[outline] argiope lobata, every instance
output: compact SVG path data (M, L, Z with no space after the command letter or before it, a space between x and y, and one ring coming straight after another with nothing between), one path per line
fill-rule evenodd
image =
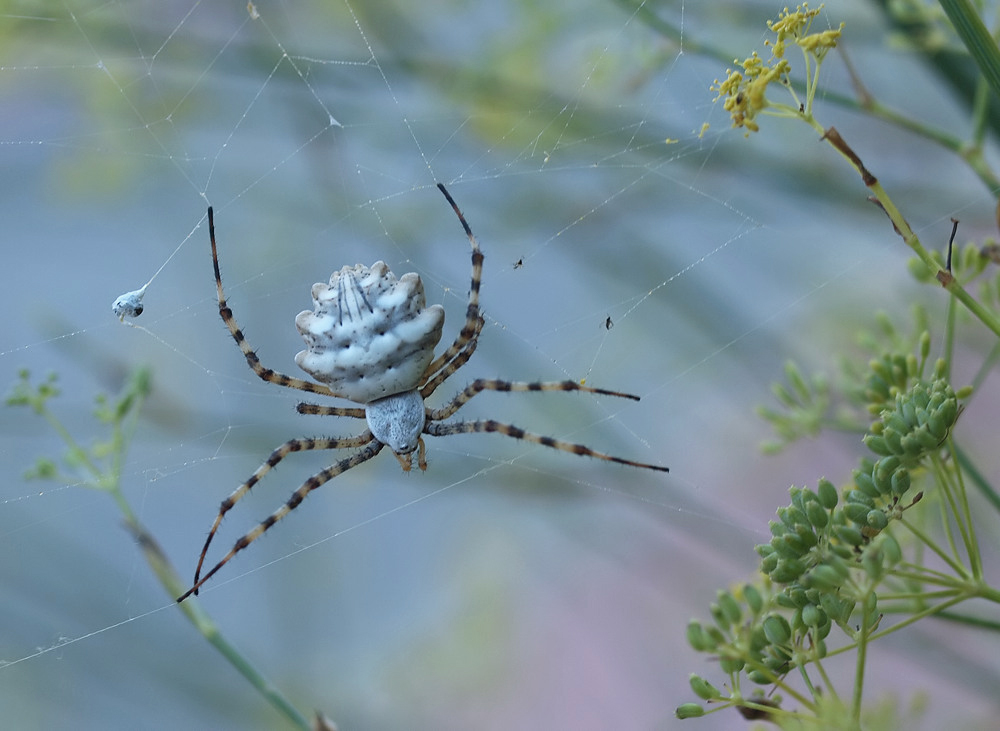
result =
M326 406L302 402L297 405L298 413L366 419L368 428L358 436L342 438L294 438L277 447L260 467L222 502L199 558L192 587L177 599L178 603L194 593L223 566L296 507L311 492L342 473L375 457L387 445L407 472L411 469L414 451L421 471L427 467L423 437L480 432L493 432L575 454L651 470L668 471L667 467L642 463L601 453L579 444L527 432L515 426L490 420L441 423L482 391L578 391L638 400L636 395L583 386L572 380L557 382L514 382L477 378L440 409L424 405L433 392L472 357L485 321L478 308L483 256L473 232L445 186L437 184L462 224L472 248L472 276L465 324L453 343L436 359L433 352L442 335L444 311L440 305L426 306L422 283L418 275L411 272L397 279L383 262L343 268L331 276L329 285L320 283L313 285L314 312L305 311L296 316L296 326L308 346L296 356L296 363L319 383L288 376L263 366L238 325L224 295L217 252L212 208L208 208L208 221L220 315L256 376L271 383L324 396L345 398L362 406L356 407ZM282 506L237 541L230 551L202 577L201 572L208 550L225 515L273 468L291 453L309 450L328 450L364 447L307 479Z

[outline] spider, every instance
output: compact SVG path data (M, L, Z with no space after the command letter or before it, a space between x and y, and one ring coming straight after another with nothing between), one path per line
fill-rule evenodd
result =
M346 266L331 276L329 285L317 282L312 288L314 311L305 311L296 316L296 326L308 346L294 359L316 382L285 375L262 365L236 321L224 295L215 236L213 209L208 207L208 224L220 315L255 375L270 383L319 395L344 398L361 406L348 407L298 403L298 413L366 419L368 428L356 437L293 438L276 448L262 465L223 501L200 554L192 586L177 601L197 594L202 585L238 554L293 510L311 492L341 474L375 457L387 445L406 472L411 469L414 452L421 471L427 467L423 437L482 432L492 432L572 453L639 468L667 472L669 468L608 455L579 444L530 433L518 427L493 420L444 422L475 396L484 391L576 391L639 400L637 395L584 386L572 380L556 382L516 382L477 378L443 406L433 409L424 402L474 354L484 322L478 304L484 255L466 219L443 184L437 184L464 228L472 249L472 276L465 324L452 344L435 359L434 350L442 335L444 312L442 305L426 306L422 282L415 272L397 279L381 260L370 266ZM238 540L227 554L202 576L202 569L210 546L225 515L274 467L292 453L310 450L335 450L347 448L362 448L307 479L284 504Z

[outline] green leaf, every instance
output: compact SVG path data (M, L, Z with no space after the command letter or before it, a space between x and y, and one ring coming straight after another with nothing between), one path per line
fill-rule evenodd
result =
M939 0L939 3L947 15L954 28L996 96L1000 96L1000 50L970 0Z

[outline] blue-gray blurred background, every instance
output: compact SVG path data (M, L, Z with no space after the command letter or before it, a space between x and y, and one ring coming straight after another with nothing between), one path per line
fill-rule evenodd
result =
M384 259L397 274L415 270L447 312L446 340L461 328L469 277L468 242L434 182L445 181L482 242L485 330L474 359L439 392L442 400L474 377L574 380L640 394L639 404L572 394L483 394L460 413L467 418L493 418L672 469L667 475L604 464L489 434L430 440L427 472L406 474L386 455L336 479L220 572L200 597L225 634L302 709L321 709L344 729L674 728L673 707L690 699L688 672L723 680L683 639L689 617L707 617L716 590L753 576L754 551L790 485L844 479L860 454L857 436L825 437L767 459L757 449L770 430L754 413L788 358L830 372L877 310L900 312L923 300L940 326L946 301L907 277L905 249L854 173L803 124L770 120L749 140L733 129L709 88L730 59L764 47L765 24L781 7L767 2L489 2L485 0L257 2L255 20L244 2L6 2L0 13L0 308L0 381L57 372L62 393L52 407L84 444L103 436L91 413L97 392L117 392L132 368L150 366L155 384L124 470L124 494L180 573L189 577L220 501L290 436L357 434L360 422L296 415L297 393L263 383L251 373L218 317L204 213L214 205L224 279L235 314L266 366L296 375L294 315L310 306L309 287L343 265ZM25 409L0 409L0 659L0 712L4 728L281 728L284 722L187 623L153 577L109 496L74 485L22 479L36 457L64 451L52 429ZM820 98L816 111L853 143L927 243L944 242L956 215L968 240L993 234L993 198L957 157L916 136ZM873 660L871 688L908 704L920 688L932 690L927 729L962 703L961 719L996 713L997 658L969 634L928 624L890 640ZM877 3L832 1L818 23L847 24L845 46L869 92L913 118L966 135L968 114L915 52L898 43ZM216 545L220 553L331 459L318 453L290 457L229 514ZM118 322L109 309L115 296L143 285L161 266L133 328ZM834 54L823 68L826 87L852 94L843 59ZM964 422L972 449L996 437L987 417ZM685 724L703 730L743 727L731 713Z

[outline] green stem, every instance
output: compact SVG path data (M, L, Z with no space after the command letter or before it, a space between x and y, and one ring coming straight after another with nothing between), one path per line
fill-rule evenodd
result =
M970 569L973 576L976 576L970 553L971 549L967 523L956 499L955 490L939 457L932 455L931 460L936 475L939 492L945 498L941 504L942 514L942 524L951 550L957 561L961 560L958 548L955 543L952 527L953 522L959 532L966 555L970 558Z
M950 278L950 280L942 283L945 289L958 300L979 320L995 334L1000 338L1000 322L993 313L974 298L959 284L958 280L954 278Z
M972 512L968 499L968 494L961 471L956 469L953 473L947 470L941 460L939 455L935 455L934 460L940 464L940 469L946 474L954 474L955 490L957 491L961 509L957 516L958 520L965 525L963 533L967 541L966 551L969 559L969 564L974 578L978 581L983 580L983 565ZM954 450L954 439L949 435L948 440L949 452Z
M861 623L856 644L857 652L855 667L855 674L851 710L851 717L856 725L860 722L862 700L869 631L869 617L870 613L866 607L867 599L872 594L867 594L860 603L862 612Z
M972 389L972 393L969 398L965 403L967 407L971 402L979 393L986 378L993 373L1000 361L1000 342L994 344L990 351L980 364L975 374L971 379L969 384ZM990 498L991 502L995 502L994 498Z
M884 605L890 602L906 603L911 608L914 602L919 602L922 606L926 606L928 601L951 598L968 590L968 583L955 580L955 585L950 588L933 591L905 591L886 593L880 593L880 602ZM924 582L933 584L937 582Z
M746 664L746 668L758 670L770 678L775 687L780 689L788 695L796 700L805 707L814 712L816 711L815 703L795 688L785 682L784 678L774 675L772 670L762 663L747 657ZM738 686L735 676L731 681L734 688Z
M98 466L91 458L87 450L79 445L73 436L47 407L43 406L40 413L68 447L74 458L81 460L83 465L91 475L95 482L100 484L103 474Z
M837 693L835 685L827 673L824 665L821 659L817 658L814 663L824 683L824 691L839 703L840 699L839 694Z
M929 548L951 567L954 572L959 576L965 579L969 579L969 574L966 568L945 553L932 539L904 517L900 517L899 522L914 534L920 540L922 544Z
M1000 633L1000 621L993 620L950 612L939 612L936 616L937 618L981 629L985 629Z
M871 635L868 639L873 640L880 639L911 625L927 617L934 616L942 612L948 607L953 606L967 600L973 596L968 593L963 593L957 595L950 599L935 605L926 607L925 609L906 618L894 625ZM849 647L843 649L846 651ZM836 653L830 652L831 655Z
M976 486L983 497L998 511L1000 511L1000 495L997 491L982 474L967 454L959 445L955 444L952 448L956 460L961 469Z
M905 628L928 617L937 615L950 607L967 600L973 596L968 593L961 593L939 604L928 607L907 617L887 628L871 634L867 639L873 641L880 639ZM848 644L828 652L827 657L831 657L851 651L855 648L855 644Z
M131 532L142 550L148 564L172 600L183 593L187 587L171 565L153 537L141 524L122 491L121 478L125 458L149 384L149 373L137 372L116 404L103 407L100 412L102 422L111 424L110 456L109 460L95 460L91 452L82 447L51 410L47 408L44 400L38 400L35 409L49 424L66 445L74 459L79 462L90 475L89 486L108 493L122 514L125 527ZM218 627L192 597L178 607L208 642L283 716L295 727L307 731L313 729L313 724L231 644L221 634Z
M198 631L272 706L295 726L304 730L313 728L310 723L273 684L262 675L221 633L217 625L193 597L180 604L179 608ZM138 521L131 517L131 509L126 505L126 526L137 540L150 567L171 599L183 593L188 586L176 572L155 540Z
M944 378L951 382L951 368L954 357L954 352L956 332L956 314L957 308L955 298L949 298L945 326L945 341L943 347L942 357L945 363L945 367Z
M799 673L806 688L813 697L816 698L820 695L808 674L806 663L801 663L798 667Z
M987 308L974 299L950 273L940 270L937 262L928 250L923 247L918 238L880 183L864 166L860 159L832 126L822 132L822 139L830 143L857 171L887 215L906 245L910 247L931 271L938 271L938 278L944 288L995 334L1000 338L1000 320ZM821 125L810 117L803 119L815 129L822 129Z

